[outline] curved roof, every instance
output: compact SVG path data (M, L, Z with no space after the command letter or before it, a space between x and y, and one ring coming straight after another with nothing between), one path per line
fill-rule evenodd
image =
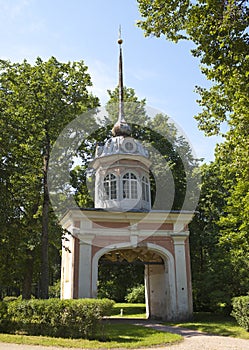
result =
M118 136L112 137L106 141L104 145L98 145L96 149L95 159L96 158L120 154L121 155L126 155L141 156L147 158L149 158L149 153L147 149L138 141L131 137Z

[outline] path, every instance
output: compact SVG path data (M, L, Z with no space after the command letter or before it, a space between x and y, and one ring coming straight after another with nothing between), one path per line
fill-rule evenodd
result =
M154 350L249 350L249 340L235 338L210 335L196 331L191 330L172 326L165 326L161 324L153 322L138 320L140 321L132 321L133 324L140 325L158 330L163 331L179 334L183 336L185 340L180 343L174 345L170 345L162 347L155 347ZM30 345L22 345L14 344L0 343L0 350L83 350L81 349L77 349L57 347L49 346L49 347ZM127 322L131 323L131 320L127 320ZM138 349L141 350L146 350L144 349Z

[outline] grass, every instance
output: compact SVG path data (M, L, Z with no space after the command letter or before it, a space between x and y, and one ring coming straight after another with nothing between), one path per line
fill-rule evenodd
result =
M224 316L211 313L195 313L192 322L176 323L172 324L180 327L187 328L221 336L227 336L245 339L249 339L249 332L248 332L238 325L235 319L229 316ZM145 309L145 304L135 304L121 303L117 303L114 307L112 313L112 318L118 317L121 318L146 318ZM123 309L123 317L120 316L120 310Z
M120 303L116 303L112 309L111 318L141 318L145 319L146 317L146 311L145 304L141 303L142 304L136 303L138 304ZM121 317L121 308L123 310L123 314Z
M227 316L216 315L211 313L195 313L192 321L188 322L173 324L180 327L187 328L204 332L211 334L222 336L228 336L232 337L245 339L249 339L249 333L244 329L238 325L234 318Z
M178 335L158 331L138 326L127 324L107 324L105 326L105 330L104 334L107 340L103 341L78 339L71 339L57 338L33 336L0 334L0 342L4 342L20 344L28 344L48 346L53 346L77 348L98 349L109 348L107 349L116 348L130 348L128 349L143 347L148 347L173 343L181 341L182 337Z

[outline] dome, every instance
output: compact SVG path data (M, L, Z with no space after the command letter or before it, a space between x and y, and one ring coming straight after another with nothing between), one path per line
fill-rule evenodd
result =
M97 146L96 151L95 158L99 158L108 156L119 155L124 155L141 156L147 158L149 158L149 153L147 149L138 141L131 137L117 136L113 137L112 137L106 141L104 145L99 145Z

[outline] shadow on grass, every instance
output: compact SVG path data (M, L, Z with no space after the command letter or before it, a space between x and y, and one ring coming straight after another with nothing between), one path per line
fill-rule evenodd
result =
M145 340L150 337L155 335L156 336L160 334L158 333L162 333L157 331L157 330L146 328L142 326L131 325L126 323L123 324L110 322L104 324L104 334L107 336L101 337L98 339L101 341L121 343L137 343ZM167 333L164 333L165 336L167 336Z
M145 337L155 333L155 331L149 329L149 333L147 329L138 326L126 324L106 323L104 326L104 333L106 334L106 338L105 341L126 342L137 342L143 340L144 338Z
M217 314L207 313L195 313L193 319L189 322L182 323L178 323L177 326L203 332L210 334L222 336L238 337L247 338L244 330L240 327L238 325L234 318L227 316ZM248 338L249 340L249 333Z

